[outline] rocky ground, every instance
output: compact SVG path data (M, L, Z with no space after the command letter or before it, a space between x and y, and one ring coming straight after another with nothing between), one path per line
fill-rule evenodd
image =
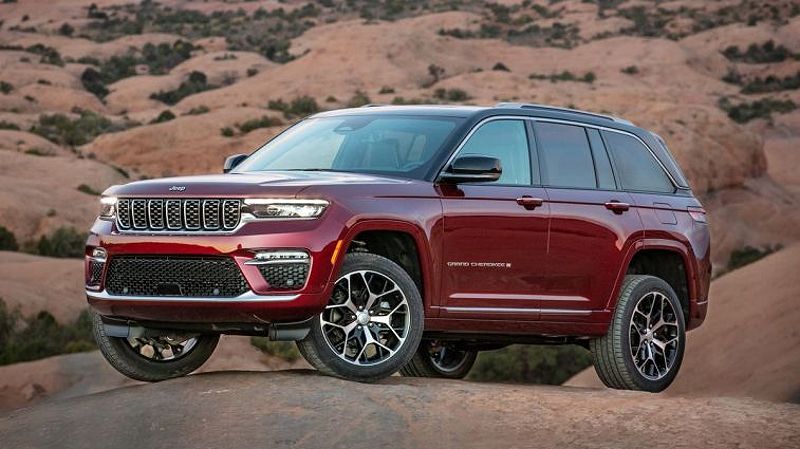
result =
M45 448L58 447L105 448L112 447L163 448L269 447L274 448L430 447L445 448L544 448L561 447L584 448L612 447L619 448L784 448L800 446L800 406L721 398L699 400L638 393L578 388L503 385L393 377L377 384L367 385L320 376L311 371L286 371L265 373L229 372L202 374L156 384L136 386L55 402L0 417L0 433L5 447Z

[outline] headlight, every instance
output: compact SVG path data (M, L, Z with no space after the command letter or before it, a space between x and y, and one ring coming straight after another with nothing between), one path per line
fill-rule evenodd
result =
M278 199L244 199L245 207L245 211L249 212L257 218L312 218L320 216L329 204L328 201L322 200Z
M113 197L104 197L100 199L101 205L101 210L98 218L109 220L115 219L117 198Z

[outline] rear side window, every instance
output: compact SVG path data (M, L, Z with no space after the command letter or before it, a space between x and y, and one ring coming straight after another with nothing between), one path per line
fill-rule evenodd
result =
M623 189L627 190L657 192L674 192L674 186L648 149L643 144L633 137L625 134L603 131L603 135L607 143Z
M616 185L611 164L599 131L595 129L587 129L586 131L589 137L597 175L597 180L598 188L606 190L612 190L616 189Z
M586 132L583 127L563 124L540 122L535 122L535 134L538 143L543 183L548 186L557 187L593 189L597 187L592 154Z
M506 185L531 185L531 173L530 154L527 135L524 122L520 120L494 120L483 125L472 134L461 150L460 155L480 155L494 157L500 160L502 171L501 178L495 183Z

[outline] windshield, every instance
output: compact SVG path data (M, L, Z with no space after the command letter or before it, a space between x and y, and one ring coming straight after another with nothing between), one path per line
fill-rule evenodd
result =
M238 166L236 172L279 170L324 170L394 175L422 179L435 156L452 132L463 119L452 117L428 116L349 115L345 116L313 118L299 123L265 144Z

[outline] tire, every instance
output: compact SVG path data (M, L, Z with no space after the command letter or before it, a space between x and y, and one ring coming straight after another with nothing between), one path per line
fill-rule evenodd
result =
M596 372L604 384L609 388L653 392L661 392L670 385L679 371L686 345L685 324L683 310L675 292L664 280L653 276L641 275L627 275L623 283L616 308L606 335L589 342Z
M297 342L298 350L310 364L324 374L362 382L373 382L389 376L407 364L416 351L422 337L424 313L422 300L416 285L407 272L389 259L371 253L349 253L346 257L328 305L324 311L313 318L310 332L304 339ZM365 307L371 303L369 298L373 298L371 307Z
M462 379L468 374L475 362L478 354L477 350L460 347L456 344L434 340L423 340L409 363L400 370L401 375L408 377L423 377L457 379Z
M197 369L206 362L213 352L219 340L219 335L206 334L194 336L194 342L187 352L181 354L170 360L156 360L145 356L136 351L127 338L111 337L105 334L103 323L99 315L93 313L93 329L94 337L103 356L120 373L132 379L148 382L156 382L189 374ZM131 339L141 344L142 340Z

